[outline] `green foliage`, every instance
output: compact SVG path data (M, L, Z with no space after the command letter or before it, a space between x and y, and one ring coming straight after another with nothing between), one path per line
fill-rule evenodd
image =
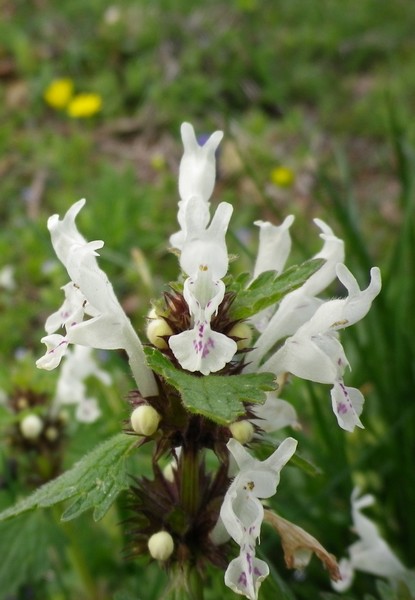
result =
M176 369L169 360L160 352L154 348L144 348L149 366L162 377L180 393L183 404L190 412L203 415L214 422L224 425L230 424L246 412L243 402L262 403L266 400L265 392L276 390L275 378L273 374L269 373L245 374L222 377L218 375L210 375L201 377Z
M63 534L51 518L50 514L43 511L19 515L17 518L6 521L0 523L0 554L2 558L0 565L0 587L3 598L15 593L22 584L37 583L51 566L53 562L51 551L52 547L59 548L66 542Z
M273 271L267 271L261 274L245 288L250 276L245 273L236 278L230 287L230 291L235 292L236 298L231 308L231 317L234 319L246 319L256 314L262 310L280 301L284 296L298 288L325 263L323 259L311 259L299 265L292 266L280 274Z
M116 499L120 492L129 487L127 467L127 459L136 441L123 434L117 434L92 451L61 476L39 488L28 497L20 501L15 506L0 512L0 522L37 508L49 507L71 498L72 503L67 507L61 517L63 521L68 521L77 517L86 510L93 509L93 517L96 522L103 517Z

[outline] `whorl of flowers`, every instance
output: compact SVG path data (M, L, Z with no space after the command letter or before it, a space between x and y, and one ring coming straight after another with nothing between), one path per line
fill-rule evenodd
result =
M363 426L360 419L364 400L360 390L346 386L343 378L349 363L339 337L340 331L365 317L381 287L379 268L371 268L369 285L363 290L344 264L344 244L324 221L315 219L323 244L315 258L320 266L276 302L262 302L261 309L245 318L232 311L238 300L238 288L228 284L228 254L225 237L233 211L231 204L221 201L211 217L210 200L216 177L215 153L224 134L218 130L200 147L191 124L183 123L181 131L184 150L179 172L178 231L171 236L170 244L179 254L179 264L184 277L150 313L148 333L157 361L157 369L117 299L109 280L96 261L102 241L86 242L74 222L86 201L76 202L62 219L54 215L47 221L55 251L68 272L69 282L63 288L65 299L61 307L46 321L46 353L37 363L40 368L54 369L72 343L99 349L125 349L137 387L129 396L133 411L127 431L143 440L155 439L154 481L138 480L132 489L134 552L149 551L152 557L169 565L188 560L199 567L206 559L221 567L230 551L230 537L239 547L239 555L231 560L225 572L225 583L236 592L254 600L270 568L254 555L265 513L261 500L275 495L281 470L294 454L298 442L291 437L284 439L266 460L259 460L246 451L245 444L260 445L263 433L299 424L295 409L268 387L262 403L247 400L241 387L238 417L232 421L217 417L203 407L187 406L184 395L186 386L200 385L202 377L206 389L232 376L236 386L246 384L250 377L271 373L282 385L288 374L331 386L331 403L340 428L350 431ZM251 281L259 281L266 273L283 274L291 247L290 229L295 219L289 215L279 226L259 220L259 247ZM326 300L319 296L337 278L347 290L346 297ZM215 477L204 469L204 449L213 449L221 464ZM173 506L187 515L186 529L169 516ZM168 474L157 466L158 459L167 452L172 461ZM328 559L333 580L338 576L332 557ZM306 543L324 556L319 545L313 546L308 535ZM294 531L284 520L285 530Z

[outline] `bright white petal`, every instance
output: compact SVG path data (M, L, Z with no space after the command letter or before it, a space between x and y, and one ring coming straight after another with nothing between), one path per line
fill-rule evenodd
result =
M284 337L294 335L299 328L314 315L317 309L322 304L322 300L312 297L306 296L301 288L284 297L278 307L274 315L269 319L268 323L259 324L263 330L260 336L256 341L254 350L249 355L249 363L244 372L255 372L266 353ZM258 323L255 317L252 320L256 328Z
M346 431L352 432L356 426L364 429L364 427L359 418L363 408L364 398L361 392L357 389L345 386L342 380L338 380L335 384L331 391L331 395L333 411L336 416L339 426Z
M86 243L85 239L78 231L75 223L75 219L85 204L85 199L82 199L72 205L61 221L56 213L48 219L48 228L51 234L52 244L56 254L61 262L66 266L68 254L73 245L82 245Z
M80 323L74 326L69 329L67 338L70 343L79 344L93 348L100 349L125 349L126 343L124 331L124 322L116 319L116 317L110 314L98 316Z
M204 201L208 201L213 191L216 175L216 166L215 153L223 136L223 132L217 131L213 133L203 146L199 145L192 125L188 123L183 123L181 127L181 132L184 149L184 153L180 163L179 176L179 192L182 199L186 200L194 196L200 196Z
M260 227L259 246L254 271L254 279L261 273L270 270L281 272L284 266L291 249L291 239L289 229L294 221L294 215L288 215L280 226L276 226L268 222L260 221L256 221L254 224Z
M210 372L216 372L223 368L233 357L238 349L235 341L225 335L212 330L207 322L197 322L194 329L182 332L169 338L169 345L174 355L179 362L183 369L193 372L198 371L207 376Z
M340 593L349 589L353 581L354 577L354 570L350 560L343 558L339 562L339 568L341 579L337 581L331 581L331 585L334 590Z
M183 246L180 258L180 265L184 272L191 277L195 278L198 272L201 268L208 269L213 280L222 279L226 273L228 268L228 257L225 238L226 233L233 209L231 205L227 203L220 203L209 227L204 232L196 231L194 236L189 230L192 226L188 223L188 237ZM188 211L193 206L190 201Z
M47 345L47 350L45 355L36 361L36 367L47 370L52 370L59 365L68 348L68 340L60 334L52 334L42 338L41 342Z
M70 326L83 320L85 312L85 305L86 301L85 297L77 286L72 282L71 282L62 287L65 294L65 299L61 307L54 313L47 318L45 325L45 329L48 334L55 333L57 330L66 325Z
M319 227L322 232L320 235L324 242L323 248L312 258L323 258L325 262L320 269L307 280L302 287L303 293L312 296L316 296L326 289L328 285L332 283L336 276L336 265L344 260L345 253L344 248L344 242L340 238L336 237L331 228L323 221L319 219L314 219L314 223Z
M287 340L282 348L261 367L261 370L271 371L278 375L284 372L288 372L301 378L320 383L333 383L338 377L338 366L331 356L327 355L316 342L316 338L310 339L305 337L297 338L294 336Z
M251 600L257 600L260 586L262 582L269 574L269 567L265 562L255 557L254 549L244 546L241 551L239 556L231 561L225 573L225 584L236 593L242 595Z
M276 431L287 426L296 426L298 423L297 413L292 405L286 401L277 397L275 393L269 392L267 395L267 399L263 405L253 405L252 410L258 419L252 419L252 422L262 429L263 431L268 433Z

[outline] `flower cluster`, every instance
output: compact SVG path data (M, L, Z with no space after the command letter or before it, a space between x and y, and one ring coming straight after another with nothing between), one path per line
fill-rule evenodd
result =
M82 93L74 94L74 82L68 78L60 78L51 82L44 92L44 99L47 104L56 110L65 110L70 117L75 118L86 118L91 117L99 112L102 107L102 99L100 95L95 93Z
M169 240L178 255L183 277L151 310L147 331L151 348L144 348L96 258L103 241L86 242L74 221L86 202L82 199L71 207L62 220L56 214L47 221L56 254L66 268L70 281L63 289L66 298L60 308L46 321L46 353L37 363L40 368L55 369L72 344L101 349L123 349L127 354L138 389L129 394L132 412L127 432L140 437L142 444L151 439L156 442L153 458L154 481L140 480L132 487L134 518L135 552L146 551L169 567L186 561L200 569L205 559L220 567L230 551L229 537L239 546L239 554L225 570L225 583L236 592L253 600L257 599L259 586L269 571L267 564L254 555L264 516L262 501L275 495L282 468L294 454L298 442L288 436L266 460L257 460L243 446L250 443L253 450L261 444L262 434L298 424L297 414L290 404L277 396L276 387L263 383L264 379L283 383L288 374L332 386L331 397L333 410L341 428L350 431L363 426L360 418L364 400L360 391L346 386L343 377L349 364L339 338L339 331L363 319L381 288L379 269L372 268L368 287L362 290L344 263L344 245L325 222L315 219L323 244L307 274L275 301L274 290L290 253L293 215L278 226L259 220L259 248L252 279L242 291L228 273L228 255L225 237L232 213L232 205L221 201L211 218L210 199L215 183L215 154L223 134L218 130L200 147L191 124L184 123L181 129L184 152L179 171L179 229ZM281 518L277 526L288 535L285 546L304 544L308 553L311 548L327 560L334 580L339 574L334 560L312 537ZM235 398L228 413L215 415L209 407L196 402L201 393L209 405L217 389L229 398L228 380ZM258 310L238 311L238 292L261 294ZM319 296L337 277L348 293L344 298L325 300ZM204 467L206 449L214 451L220 464L215 477ZM163 472L158 465L160 457L167 454L172 459L171 468ZM264 389L262 404L257 401L258 386L248 387L253 380Z

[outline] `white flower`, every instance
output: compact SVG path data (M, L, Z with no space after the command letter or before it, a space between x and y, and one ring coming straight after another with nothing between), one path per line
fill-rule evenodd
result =
M271 433L288 426L298 428L299 426L297 414L293 406L285 400L279 398L275 392L267 392L264 404L259 404L253 405L251 409L256 418L250 420L262 430L267 433Z
M267 564L263 561L255 557L255 549L256 541L259 537L264 511L260 498L269 498L275 494L280 478L280 471L293 455L298 443L292 438L287 438L267 460L260 461L252 457L236 439L230 439L227 446L234 459L239 470L226 493L220 512L220 519L212 535L212 539L219 540L222 536L221 529L225 528L227 532L240 547L239 557L231 561L225 574L225 583L235 592L243 595L252 600L256 600L260 584L269 572Z
M3 288L9 291L12 291L16 289L16 283L15 278L14 267L10 265L5 265L0 271L0 288Z
M216 166L215 153L223 135L223 131L217 131L213 133L203 146L199 146L192 124L183 123L181 127L181 133L184 151L179 170L179 192L181 199L179 203L178 220L182 230L171 236L170 240L171 246L181 249L187 234L186 211L188 201L193 198L201 200L198 213L202 227L206 227L209 221L209 200L214 187L216 175Z
M58 257L67 269L71 283L64 287L65 301L61 308L49 318L46 325L48 335L41 340L47 345L47 353L36 362L39 368L52 369L56 367L65 353L69 343L73 343L100 349L124 349L129 357L131 369L139 389L144 396L157 394L157 388L153 374L146 364L141 342L114 294L112 286L104 272L99 268L96 258L97 254L96 250L104 246L102 241L87 242L78 231L75 222L76 217L84 205L86 200L80 200L71 207L61 221L57 214L49 218L48 227L51 233L52 243ZM66 335L61 335L54 332L62 325L66 328ZM85 316L90 317L84 321Z
M236 342L225 335L211 330L210 321L224 298L225 286L221 280L226 274L228 267L228 257L225 236L232 213L232 206L226 202L220 203L209 225L209 209L207 200L213 188L215 172L214 167L214 152L222 136L221 132L214 133L202 149L198 146L192 128L186 124L181 128L185 152L180 171L180 192L183 199L179 206L179 221L183 229L174 238L175 245L181 248L180 265L182 269L188 276L184 283L183 296L189 308L192 328L169 338L169 345L174 355L184 369L193 372L198 371L205 375L222 369L232 358L237 350Z
M352 432L355 426L363 427L359 418L362 411L364 399L359 390L345 386L342 377L345 369L349 364L341 344L338 339L338 331L357 322L367 314L373 300L379 293L381 287L380 270L375 267L371 269L371 282L365 290L361 291L355 278L342 263L336 266L337 276L349 292L347 298L330 300L320 305L311 318L297 329L297 330L272 357L265 362L261 369L278 373L289 372L301 378L316 382L332 384L332 407L341 428Z
M87 397L87 388L85 382L89 377L95 377L105 385L111 384L111 378L108 373L100 369L94 358L92 348L84 346L75 346L73 350L69 349L66 353L57 384L56 392L53 403L53 411L57 411L63 405L72 404L77 405L75 416L81 422L93 422L101 415L100 410L96 399Z
M339 564L342 579L336 582L332 581L332 585L335 590L341 592L347 590L352 583L355 571L362 571L376 576L390 578L399 577L407 570L380 535L377 526L360 511L375 502L372 495L365 495L359 498L359 490L355 489L352 494L352 509L353 529L360 539L351 545L348 550L349 558L342 559Z
M258 251L254 269L254 278L266 271L271 270L275 270L278 274L282 271L291 249L291 239L289 230L294 221L294 215L288 215L280 226L276 226L268 222L258 220L253 223L260 228Z
M286 295L278 305L273 315L268 313L268 319L259 326L261 333L255 344L255 349L249 354L249 365L246 370L252 372L256 371L267 352L278 342L287 336L294 334L299 327L308 321L323 301L315 297L322 292L336 277L336 265L344 260L344 244L342 240L336 237L330 227L320 220L313 220L322 232L320 236L324 242L322 249L313 258L325 259L325 263L298 289ZM291 246L287 239L292 220L288 217L279 228L274 229L267 228L268 233L274 232L279 242L284 258L283 262L276 265L282 269L285 263L287 249ZM273 248L270 242L265 245L261 235L258 256L262 257L259 264L269 267L272 261L271 251ZM258 259L255 270L256 275L263 271L258 270ZM269 255L267 263L265 256L267 249ZM257 319L252 321L257 325ZM273 251L280 251L275 247Z
M314 219L322 232L320 236L324 241L323 249L313 258L323 258L326 262L301 287L285 296L275 309L263 311L261 322L254 318L253 322L261 332L249 357L244 372L270 371L278 375L288 372L305 379L322 383L331 383L333 387L331 392L332 406L339 425L345 430L352 431L356 426L363 427L359 418L365 400L359 390L345 386L342 375L349 364L338 338L338 330L355 323L366 315L374 298L378 295L381 285L379 268L371 269L371 282L366 290L361 291L354 277L342 263L344 259L344 244L322 220ZM289 229L293 218L287 218L281 226L274 228L270 225L262 223L258 255L255 271L255 275L272 266L272 252L281 252L281 261L274 261L277 271L284 266L290 246ZM337 276L349 293L348 298L325 301L317 297ZM279 349L268 355L279 344Z

